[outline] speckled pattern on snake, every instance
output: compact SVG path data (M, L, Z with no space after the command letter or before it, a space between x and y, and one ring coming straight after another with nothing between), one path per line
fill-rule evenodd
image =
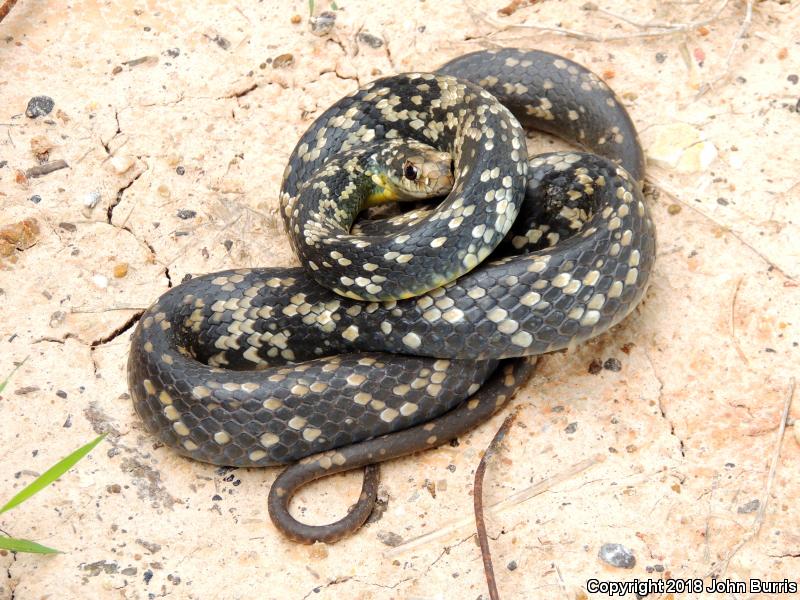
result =
M292 463L272 485L268 505L275 525L291 539L334 541L358 528L369 515L377 484L377 461L442 444L486 419L510 397L532 370L530 357L573 346L619 323L641 300L655 259L655 231L640 189L645 163L634 126L616 96L598 77L574 62L545 52L507 49L473 53L453 60L434 73L409 73L378 79L341 99L316 119L297 144L286 167L280 197L282 215L303 268L236 269L197 277L169 290L146 311L133 334L129 362L129 384L136 409L147 429L165 444L193 459L221 465L258 466ZM386 220L363 221L351 232L340 230L320 212L304 211L298 196L323 193L327 180L346 164L333 159L341 153L395 139L418 140L452 156L452 190L434 210L420 209ZM287 511L290 497L299 486L317 477L367 465L360 502L343 520L325 527L298 524ZM548 131L600 155L564 151L528 158L523 127ZM330 216L338 210L333 198L317 202Z

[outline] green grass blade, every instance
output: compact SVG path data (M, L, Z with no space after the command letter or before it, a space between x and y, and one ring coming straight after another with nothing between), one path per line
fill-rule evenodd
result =
M310 16L313 16L315 5L315 4L314 0L309 0L308 5L309 3L309 12Z
M61 551L27 540L16 539L2 536L0 536L0 549L11 550L10 551L43 554L50 554L61 553Z
M0 382L0 392L1 394L13 376L19 368L23 366L29 357L28 355L22 362L17 365L6 378L6 379Z
M105 435L104 433L92 441L72 453L54 465L22 490L0 509L1 514L17 506L53 482L70 469L104 439Z

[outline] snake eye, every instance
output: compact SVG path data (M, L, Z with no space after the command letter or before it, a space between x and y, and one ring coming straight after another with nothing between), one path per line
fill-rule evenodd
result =
M411 162L407 162L404 166L404 177L411 181L415 181L419 175L418 170Z

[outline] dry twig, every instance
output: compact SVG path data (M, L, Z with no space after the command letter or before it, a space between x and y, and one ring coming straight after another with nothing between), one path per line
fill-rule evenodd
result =
M509 30L519 29L530 30L579 39L587 41L602 42L642 38L651 38L691 31L716 20L728 5L731 0L724 0L706 17L697 20L684 23L659 23L643 24L610 12L602 11L608 16L622 20L632 25L647 30L620 34L603 36L565 28L525 24L505 23L494 18L474 5L470 0L464 0L466 8L473 16L479 18L497 29L496 33Z
M724 560L707 575L718 578L725 572L731 560L738 551L758 535L765 518L766 509L775 477L789 412L795 389L795 379L791 377L787 395L784 403L776 441L762 500L755 518L749 532L730 552Z
M704 84L695 97L695 101L712 89L718 83L729 76L732 62L732 58L740 42L747 33L752 21L753 0L746 0L745 16L738 32L734 39L726 57L724 69L720 75L711 81Z
M477 536L479 542L486 580L489 592L490 600L500 600L492 564L491 554L486 531L483 507L483 480L488 461L498 452L500 444L516 418L518 414L518 409L508 415L493 438L483 456L476 471L473 490L474 508Z
M564 471L553 476L542 480L511 495L506 498L486 507L485 512L489 514L498 514L531 498L538 495L604 461L606 456L598 454L572 465ZM467 517L451 522L433 531L411 539L404 543L384 552L385 557L390 558L431 542L451 535L460 529L469 526L473 523L473 517Z

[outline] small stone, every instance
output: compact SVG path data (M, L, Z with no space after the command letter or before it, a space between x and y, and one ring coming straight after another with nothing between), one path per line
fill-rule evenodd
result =
M95 190L90 192L85 195L82 201L83 205L87 208L92 209L98 204L101 198L101 193Z
M336 13L329 11L323 11L320 15L313 17L309 20L312 33L317 36L322 37L329 35L335 25L336 17Z
M183 176L185 173L185 167L181 166L178 166L176 169L176 173L181 176Z
M149 569L147 569L143 574L143 579L146 584L148 584L149 583L153 576L153 571Z
M787 78L787 79L790 83L794 85L797 84L800 79L797 74L790 74Z
M754 499L737 508L737 513L742 514L747 514L755 512L759 509L760 505L760 500Z
M191 219L196 217L196 211L187 209L182 209L176 213L178 218L185 220Z
M272 64L273 68L279 69L280 68L288 68L294 65L295 61L293 54L289 53L285 53L278 56L273 59Z
M57 225L65 231L72 233L76 232L77 230L77 226L75 224L68 222L61 222Z
M360 32L357 37L358 41L367 45L373 48L379 48L383 46L384 42L381 38L366 32Z
M108 278L100 274L92 276L92 281L96 287L102 289L106 289L108 286Z
M121 488L120 484L115 483L107 486L107 491L110 493L117 494L121 493Z
M113 274L115 278L123 278L127 275L129 267L128 263L119 263L114 266L113 270Z
M158 186L157 191L160 196L164 198L169 198L171 195L170 189L165 185L164 186L163 184Z
M622 366L619 360L615 358L608 358L603 364L603 368L610 371L617 372L621 371Z
M230 48L231 44L227 39L216 34L212 41L214 41L218 46L224 50L228 50Z
M575 433L576 429L577 431L578 423L576 422L572 422L564 429L565 433L570 434Z
M602 371L603 365L602 361L599 359L593 359L590 364L588 368L588 373L594 375L598 374Z
M713 143L704 138L702 131L686 123L674 123L665 125L658 125L651 128L649 133L653 136L653 143L647 147L647 157L655 164L662 167L688 173L704 172L717 157L717 150Z
M40 203L42 199L41 196L37 195L34 195L29 198L29 199L32 203L36 204Z
M290 22L295 25L300 24L302 20L302 17L298 14L296 14L291 17Z
M655 56L656 61L660 64L664 63L666 61L667 55L666 53L662 52L657 52Z
M119 174L125 173L127 171L135 164L135 158L131 155L125 154L115 155L115 156L111 158L110 163L115 172Z
M681 205L677 204L670 204L667 209L668 214L672 215L676 215L680 213L682 209Z
M112 75L116 75L122 72L123 69L119 64L112 69Z
M391 547L396 547L403 543L403 538L399 535L393 532L383 531L379 531L377 534L378 539L384 544Z
M27 105L26 112L26 116L33 119L49 114L53 109L55 105L54 100L47 96L35 96L30 99Z
M136 575L138 571L137 567L128 567L126 568L121 570L120 573L127 576L131 576Z
M598 6L596 3L589 1L591 2L585 2L580 8L585 11L594 11L598 10Z
M518 566L516 561L512 560L507 564L507 568L509 571L513 571L517 569Z
M180 49L178 48L170 48L172 49L168 49L163 53L172 58L177 58L180 54Z
M215 494L212 498L213 501L220 501L222 500L222 496L218 495L220 494Z
M605 562L616 567L630 569L634 567L636 563L635 557L632 552L620 544L612 543L606 543L601 546L598 557Z

